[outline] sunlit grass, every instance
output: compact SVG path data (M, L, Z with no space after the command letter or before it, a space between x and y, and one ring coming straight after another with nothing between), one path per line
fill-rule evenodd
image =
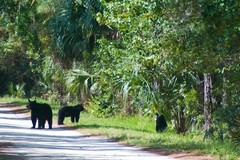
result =
M215 140L211 140L203 141L203 133L188 133L184 135L178 135L170 126L165 132L159 133L155 133L155 121L153 117L141 116L142 115L124 117L102 118L98 118L86 112L82 112L80 117L80 121L77 125L70 122L70 118L65 118L65 124L73 127L83 131L89 134L106 136L120 142L141 147L151 148L164 150L168 152L181 151L194 153L199 154L207 154L215 156L219 159L230 160L239 160L240 154L240 147L233 144L227 140L223 141ZM9 97L0 99L0 102L16 103L21 105L25 108L28 101L27 99L17 99ZM57 121L57 113L60 106L57 104L50 104L53 110L54 116L54 120ZM37 102L44 102L46 101L38 100L37 98Z
M21 106L25 106L24 105L26 106L27 102L27 99L14 98L12 97L4 96L6 97L1 97L0 100L0 102L9 103L16 103Z
M203 133L188 133L184 135L178 134L170 127L165 132L159 133L155 133L155 122L153 118L149 117L141 116L125 117L103 118L98 118L88 114L89 113L82 113L81 118L79 124L75 127L83 130L91 134L98 135L102 135L130 145L135 145L135 146L151 148L156 149L163 149L166 151L171 152L180 151L198 154L207 154L212 155L220 159L233 159L239 160L240 154L240 147L233 144L227 140L223 141L213 140L208 140L204 141L203 138L204 138ZM71 123L68 124L72 125Z

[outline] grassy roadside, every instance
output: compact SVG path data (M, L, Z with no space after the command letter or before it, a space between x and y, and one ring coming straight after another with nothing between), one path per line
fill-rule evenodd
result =
M215 156L219 159L234 160L239 160L240 154L240 148L227 141L222 142L215 140L203 141L203 135L200 133L194 133L183 135L177 135L170 127L166 132L160 133L155 133L155 126L154 119L147 117L138 116L130 117L99 118L96 117L88 113L84 112L81 115L80 121L77 125L75 124L71 124L69 118L66 119L65 124L81 130L83 130L90 134L101 135L111 138L113 138L118 141L132 145L143 147L146 147L154 149L163 149L170 152L181 151L194 153L199 154L206 154ZM1 98L0 101L1 102L17 103L24 107L25 107L28 99L26 99ZM57 118L57 113L59 106L58 104L51 104L54 114L55 121ZM42 102L39 99L38 102Z
M118 141L132 145L149 148L156 149L162 149L168 152L186 152L198 154L203 154L212 155L219 159L240 160L240 147L235 146L231 142L227 141L222 142L222 141L213 140L203 141L203 133L189 133L185 135L180 135L178 134L170 128L166 131L162 133L155 133L155 127L154 120L148 117L142 117L138 116L132 117L128 117L102 118L97 118L93 116L86 113L82 113L80 123L74 127L86 130L89 133L99 135L103 135L107 137L113 138ZM71 123L68 124L72 125Z

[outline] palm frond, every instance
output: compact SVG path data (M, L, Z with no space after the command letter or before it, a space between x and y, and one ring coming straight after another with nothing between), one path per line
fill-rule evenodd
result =
M56 52L55 53L56 56L65 59L71 58L75 58L82 59L84 51L91 52L94 47L96 40L97 36L100 32L101 28L95 18L96 13L102 10L102 6L99 0L74 0L73 1L62 5L62 9L55 15L49 23L50 28L51 28L54 41L53 43L53 47Z
M94 78L98 77L95 75L90 74L84 70L78 69L74 69L73 71L68 74L67 78L67 82L68 90L72 92L75 92L79 90L79 89L84 90L86 91L84 92L89 92L90 89L92 84L93 84Z

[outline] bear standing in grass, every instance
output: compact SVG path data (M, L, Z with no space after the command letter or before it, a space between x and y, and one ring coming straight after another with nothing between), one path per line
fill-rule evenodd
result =
M64 119L66 117L71 117L71 121L72 123L77 122L79 121L80 113L80 112L84 110L83 105L81 104L79 104L75 106L68 106L60 108L58 112L58 125L63 125Z
M163 132L167 127L167 123L165 118L164 115L161 114L159 117L159 114L156 114L156 132Z
M46 103L42 104L36 102L36 100L33 101L29 100L28 100L29 102L27 106L27 108L31 110L31 120L33 125L32 128L35 128L37 119L38 121L38 129L44 129L45 127L45 122L48 121L49 129L52 129L52 118L53 116L51 107L47 104Z

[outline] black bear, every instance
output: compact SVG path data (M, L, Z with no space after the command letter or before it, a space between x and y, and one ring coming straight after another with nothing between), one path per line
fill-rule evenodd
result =
M83 105L81 104L79 104L75 106L66 106L59 109L58 114L58 125L63 125L64 118L67 117L71 117L71 121L72 123L77 122L79 121L80 113L80 112L84 110Z
M167 123L163 115L159 116L159 114L156 114L156 132L160 132L164 131L167 127Z
M52 121L53 115L51 107L47 104L46 103L42 104L41 103L37 103L36 100L32 101L28 99L29 103L28 102L27 108L31 110L31 120L33 125L32 128L35 128L37 119L38 121L38 129L44 129L45 127L45 122L48 121L49 129L52 129Z

